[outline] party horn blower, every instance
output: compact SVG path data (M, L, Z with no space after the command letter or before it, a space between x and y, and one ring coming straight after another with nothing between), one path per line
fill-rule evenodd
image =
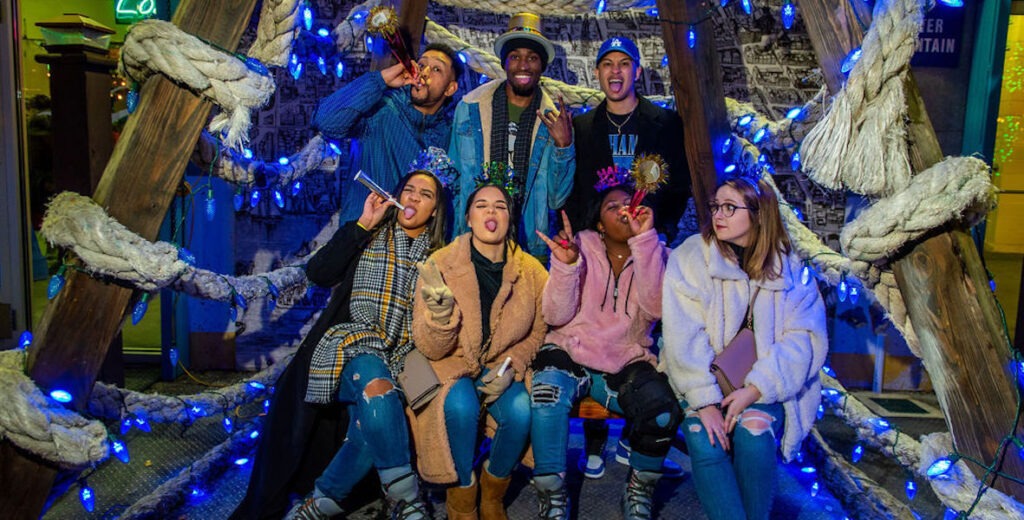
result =
M400 210L404 211L406 208L394 197L388 192L378 185L374 180L361 170L359 170L352 179L362 184L370 190L387 201L391 202Z
M399 30L397 14L392 6L377 6L370 11L366 25L367 31L384 39L387 43L392 54L405 68L412 78L416 78L420 75L418 68L412 61L409 50Z
M668 180L668 166L664 159L658 154L640 154L631 165L631 172L634 181L635 191L628 207L630 215L636 216L637 208L640 203L648 193L653 193Z

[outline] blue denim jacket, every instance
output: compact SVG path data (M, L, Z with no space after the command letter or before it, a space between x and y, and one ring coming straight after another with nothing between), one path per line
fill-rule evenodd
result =
M575 169L575 148L573 144L563 148L557 148L544 123L537 121L535 125L524 199L523 219L527 244L521 244L531 255L546 256L549 252L547 246L533 231L538 230L550 235L549 210L560 208L565 202L571 191ZM467 94L455 109L451 138L448 153L459 172L458 189L453 202L454 212L454 237L468 231L465 215L469 194L475 189L475 178L481 174L483 165L487 160L484 149L490 138L491 106L493 95L497 88L503 88L504 80L490 81ZM542 95L541 110L557 108L546 93Z

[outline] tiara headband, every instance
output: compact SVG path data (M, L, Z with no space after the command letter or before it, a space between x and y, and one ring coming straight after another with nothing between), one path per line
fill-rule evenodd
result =
M516 173L507 163L503 162L492 161L485 164L481 174L474 179L477 188L488 185L493 185L503 189L511 199L515 200L519 193L519 187L516 182Z
M442 148L432 146L421 151L415 160L410 163L409 168L410 171L419 170L429 171L437 178L444 188L452 189L458 176L458 172L453 163L446 153Z

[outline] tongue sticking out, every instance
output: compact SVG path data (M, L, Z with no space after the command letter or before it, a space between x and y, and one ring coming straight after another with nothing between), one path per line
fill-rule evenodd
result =
M403 214L406 219L410 219L416 214L416 210L411 207L407 207L403 210Z
M497 225L496 221L492 220L489 220L485 222L485 227L489 230L487 231L493 232L497 229Z

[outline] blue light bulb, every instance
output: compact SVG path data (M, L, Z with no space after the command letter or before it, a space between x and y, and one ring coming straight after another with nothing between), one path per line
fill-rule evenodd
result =
M254 440L258 438L259 436L259 431L257 430L255 430L250 433L249 438Z
M278 159L278 163L283 166L290 164L290 160L287 156L283 156Z
M930 465L926 471L926 475L931 478L949 478L948 472L952 469L955 461L949 458L938 458Z
M481 84L481 85L488 82L489 80L489 78L485 75L481 74L480 78L479 79L479 84Z
M330 32L327 28L323 27L317 30L317 35L322 38L326 38L329 36Z
M247 148L243 148L242 153L243 157L246 159L252 159L253 157L253 153L251 149Z
M234 464L238 466L243 466L249 462L249 459L244 457L240 457L242 458L235 459Z
M668 54L664 55L661 61L661 67L667 67L669 64L669 59L667 55Z
M754 114L747 114L740 117L737 122L737 125L741 127L746 127L752 122L754 118Z
M724 173L729 174L735 171L736 169L736 165L734 164L728 164L724 169Z
M195 256L186 248L183 247L178 249L177 254L178 259L184 263L190 266L196 266L196 261Z
M833 388L822 388L821 393L822 397L831 402L835 402L841 394L839 391Z
M225 416L222 422L223 426L226 431L226 432L231 433L233 429L233 423L230 417Z
M238 319L238 308L233 305L232 305L229 310L229 318L231 322L236 322Z
M192 405L190 408L190 414L193 416L197 417L201 417L205 415L203 409L201 408L197 405Z
M66 266L62 265L54 275L50 279L47 290L47 297L50 301L57 296L64 286L66 281L63 273L66 271Z
M308 31L311 30L313 22L313 13L311 8L308 5L303 8L302 15L304 28Z
M851 284L849 291L849 299L852 304L857 304L859 299L859 291L857 287Z
M177 349L172 347L168 351L168 357L170 364L172 368L177 366L178 360L178 353Z
M820 420L824 417L825 413L825 410L823 405L819 404L816 414L817 419Z
M687 36L687 43L689 48L691 49L695 48L697 35L694 28L691 24L688 29Z
M300 192L302 187L302 183L301 180L295 180L291 185L291 196L293 197L297 196Z
M853 449L851 455L851 460L854 464L859 463L863 456L864 450L863 446L858 442Z
M211 222L215 219L216 213L216 201L213 195L212 189L210 189L205 200L205 214L207 222Z
M916 497L917 489L915 482L912 480L907 480L905 487L906 496L912 501Z
M720 0L720 7L724 7L723 8L727 6L729 2L729 0Z
M336 65L335 69L335 73L337 78L342 78L344 73L344 63L340 60Z
M793 207L793 212L797 219L803 221L804 219L804 215L800 209L795 207Z
M275 299L279 297L279 289L272 283L268 282L268 290L271 296Z
M800 471L806 475L812 475L816 474L817 471L815 467L811 466L805 466L800 469Z
M27 349L31 344L33 340L33 336L30 331L26 330L21 333L18 340L19 348L23 349Z
M275 204L278 208L283 209L285 205L285 201L284 196L281 191L279 187L275 187L273 190L273 199Z
M124 442L114 438L111 442L111 446L110 448L115 457L119 460L124 464L128 464L130 461L130 456L126 446Z
M847 298L849 290L849 286L844 276L841 280L838 286L837 291L838 300L841 302L845 302Z
M259 204L260 198L260 191L257 189L255 189L250 192L249 199L249 204L251 208L255 208Z
M730 136L724 141L721 150L721 152L724 156L724 154L728 153L731 148L732 142L732 137Z
M133 308L132 313L132 324L137 325L144 317L148 309L149 293L144 293L136 303Z
M820 490L820 485L818 481L816 480L811 486L810 491L810 495L815 498L818 494Z
M50 396L55 400L61 403L66 403L71 402L73 398L71 394L67 391L62 389L55 389L50 392Z
M233 206L236 212L241 210L244 204L244 197L241 191L237 191L233 196Z
M606 0L599 0L596 7L596 14L600 15L603 14L606 8Z
M303 64L302 63L298 63L293 67L291 69L291 74L293 77L293 79L298 80L302 73L303 68Z
M133 87L129 91L126 96L126 107L129 114L133 114L138 105L140 97L139 91L137 90L137 86L133 84Z
M360 10L353 14L353 19L357 21L361 20L363 18L368 15L368 12L364 10Z
M135 427L142 431L147 433L151 432L151 427L144 415L141 412L137 412L133 421Z
M753 137L752 142L756 144L760 143L764 138L768 136L768 127L769 126L765 125L758 130Z
M784 27L787 30L791 29L795 19L796 9L791 0L787 0L782 7L781 12L781 20Z
M205 496L205 491L197 486L192 486L189 493L191 498L196 499L200 498Z
M802 114L803 107L795 107L787 111L786 118L791 120L795 120L801 116Z
M804 265L801 271L800 280L803 285L808 285L811 279L811 270L808 265Z
M233 297L235 305L243 310L247 310L247 301L244 296L237 292L235 292Z
M647 15L652 17L657 18L659 14L659 11L657 7L652 7L654 8L649 8L646 12Z
M959 8L964 6L964 4L963 0L940 0L941 3L950 7Z
M252 57L246 57L245 64L249 70L265 76L269 74L269 71L266 67L261 61L256 58Z
M891 427L890 423L886 420L882 418L874 418L869 421L874 425L876 431L884 431L890 429Z
M317 56L316 61L318 69L323 76L326 76L328 74L326 60L321 56Z
M750 15L752 12L752 5L751 0L741 0L741 6L745 14Z
M827 375L833 378L836 378L836 374L834 370L828 365L824 365L821 370Z
M266 398L263 402L263 409L265 414L270 412L269 411L270 405L270 400Z
M374 41L372 36L367 36L365 39L367 50L371 49L373 46L373 41Z
M457 55L459 59L463 64L467 64L468 63L468 59L467 55L462 51L458 51Z
M857 47L850 52L844 59L841 65L840 69L842 73L847 74L849 73L860 58L862 51L860 47Z
M80 484L80 501L84 509L88 512L93 512L95 508L95 497L94 492L83 479Z
M126 434L129 430L130 431L133 425L133 422L130 417L126 417L121 420L120 427L119 431L122 436Z
M261 391L266 389L266 385L261 382L257 381L248 381L248 386L256 390Z
M795 151L791 158L791 169L795 172L800 171L801 163L801 155L799 151Z

